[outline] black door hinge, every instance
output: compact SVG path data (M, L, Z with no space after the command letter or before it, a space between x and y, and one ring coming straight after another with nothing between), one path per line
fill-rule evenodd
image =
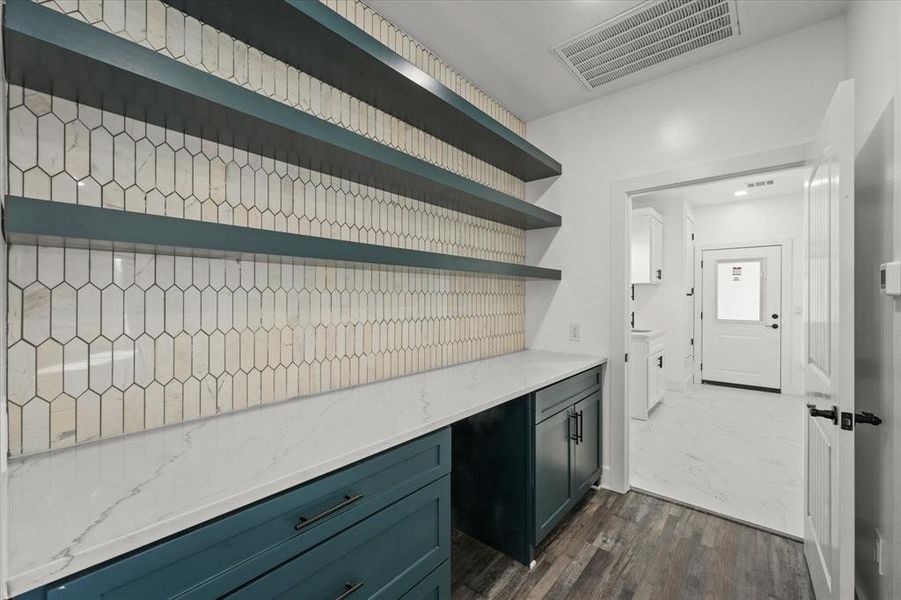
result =
M693 336L690 340L690 345L694 346L694 342L695 343Z
M635 315L634 311L632 312L631 313L630 321L631 325L631 328L635 329Z
M691 240L694 241L695 239L695 235L693 232L691 235Z
M625 353L624 358L624 362L628 362L629 360L629 354L627 353Z
M703 362L701 362L700 365L700 369L702 372L703 368Z
M700 266L703 270L704 265L704 261L702 260L701 259Z
M703 311L701 311L700 314L700 319L703 319Z
M631 286L631 300L635 301L635 286L633 283Z

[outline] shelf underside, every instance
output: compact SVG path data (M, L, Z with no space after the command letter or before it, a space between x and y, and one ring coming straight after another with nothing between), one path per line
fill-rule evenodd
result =
M559 270L415 250L192 220L12 196L8 196L5 203L4 226L7 241L14 244L32 244L158 253L162 252L203 256L234 257L251 255L260 256L289 257L309 263L363 264L452 271L528 279L561 280L561 274Z
M305 0L270 0L250 2L243 0L163 0L180 10L329 84L519 178L528 181L559 175L562 170L560 163L493 119L444 85L320 2Z
M560 226L560 216L264 96L28 0L8 1L5 12L5 42L7 77L9 82L226 144L460 212L523 229L531 229Z

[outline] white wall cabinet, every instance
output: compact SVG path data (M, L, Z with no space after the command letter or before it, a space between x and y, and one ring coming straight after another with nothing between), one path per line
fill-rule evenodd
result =
M631 284L659 284L663 279L663 221L661 215L652 208L633 209L631 225Z
M663 400L666 388L664 356L665 347L664 342L664 330L633 330L631 337L631 343L629 363L630 383L630 416L635 419L646 420L652 409Z

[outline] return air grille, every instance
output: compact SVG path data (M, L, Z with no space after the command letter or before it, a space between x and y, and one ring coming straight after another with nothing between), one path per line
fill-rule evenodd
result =
M676 57L739 34L738 20L734 0L651 0L552 49L588 89L592 89Z

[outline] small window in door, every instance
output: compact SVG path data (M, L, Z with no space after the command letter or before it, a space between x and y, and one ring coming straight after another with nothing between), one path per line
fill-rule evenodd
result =
M737 261L721 261L717 263L716 280L716 319L724 321L762 322L762 275L763 261L759 259Z

